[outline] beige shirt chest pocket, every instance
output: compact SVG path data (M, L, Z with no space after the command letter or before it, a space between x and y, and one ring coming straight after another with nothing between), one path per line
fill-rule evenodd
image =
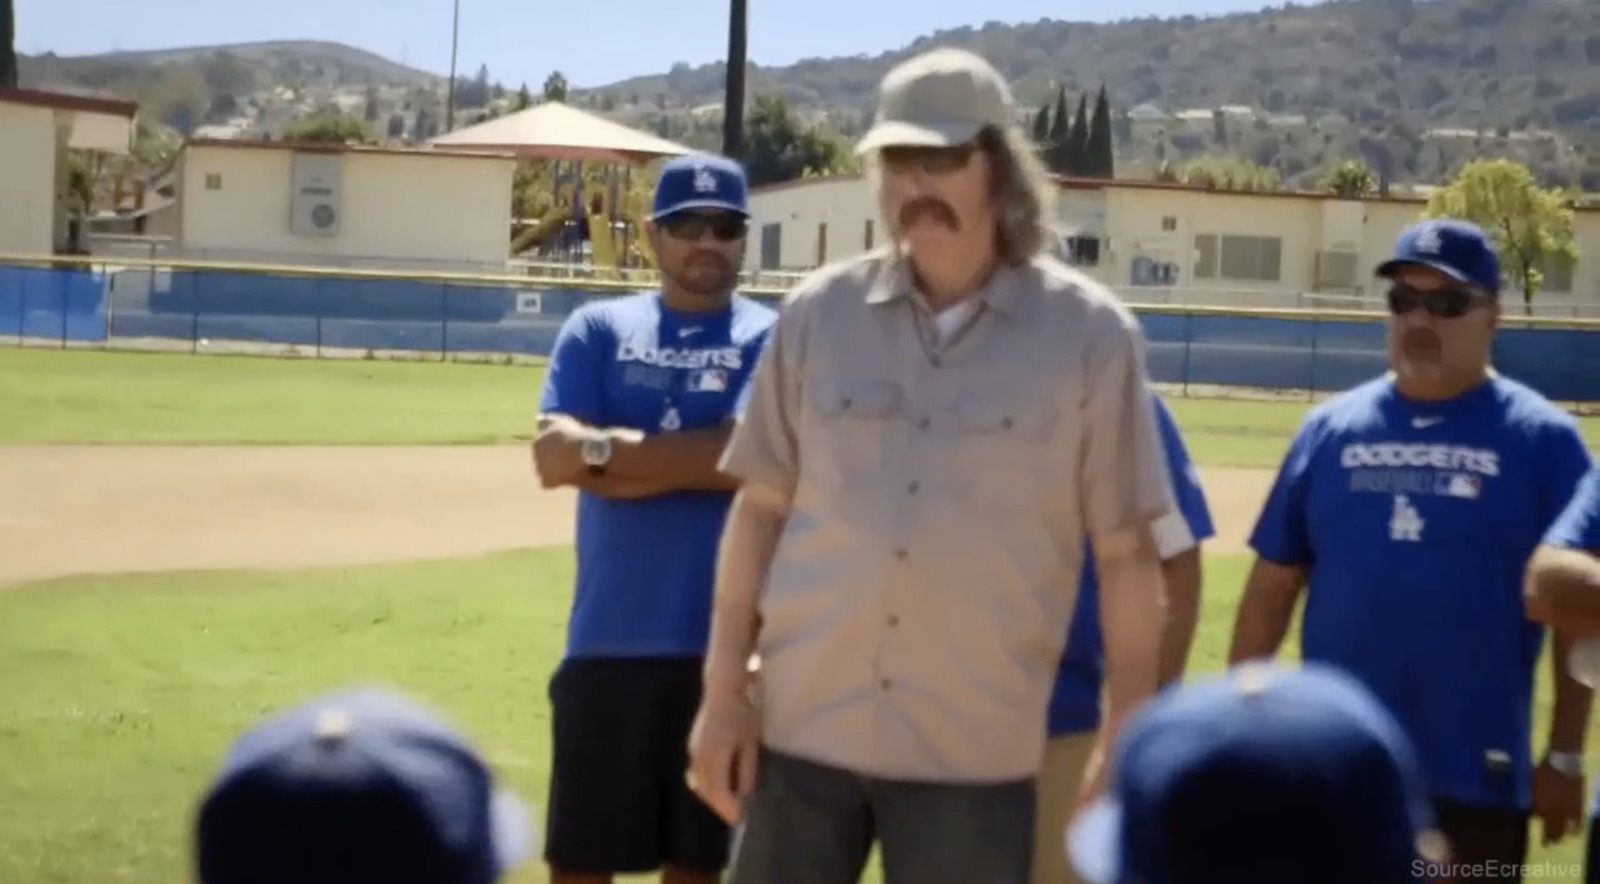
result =
M957 482L967 500L980 509L1019 514L1042 513L1070 505L1070 454L1058 442L1062 413L1060 406L1043 398L1027 389L959 393L953 406L957 433L955 462Z
M887 462L887 453L903 423L903 397L899 386L887 380L822 376L814 379L806 393L806 406L810 413L799 429L801 476L822 491L869 490Z

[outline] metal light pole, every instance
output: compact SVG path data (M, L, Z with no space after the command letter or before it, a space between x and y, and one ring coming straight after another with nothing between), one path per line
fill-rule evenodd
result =
M453 132L456 94L456 80L459 34L460 0L454 0L454 5L452 35L452 48L447 99L447 118L445 132Z
M743 154L743 132L745 101L745 86L747 62L747 38L748 0L730 0L727 63L725 83L723 154L734 159L741 159Z

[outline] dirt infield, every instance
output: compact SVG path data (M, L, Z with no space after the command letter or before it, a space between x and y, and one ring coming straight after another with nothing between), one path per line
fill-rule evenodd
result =
M287 568L452 557L509 549L570 543L574 494L541 490L533 479L526 448L519 446L417 447L106 447L0 446L0 586L72 574L223 568ZM1239 551L1271 477L1261 470L1201 470L1219 533L1212 546L1219 552Z

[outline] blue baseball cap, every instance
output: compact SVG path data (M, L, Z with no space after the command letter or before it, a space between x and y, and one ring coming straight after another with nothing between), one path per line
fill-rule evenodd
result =
M268 719L236 740L200 807L196 828L197 871L200 884L265 884L292 880L298 884L349 884L360 880L393 884L490 884L531 852L534 839L529 811L512 794L496 788L489 768L471 746L428 711L397 694L374 688L332 693Z
M1433 831L1432 811L1415 754L1397 722L1366 689L1342 672L1310 664L1299 670L1273 664L1245 664L1219 678L1165 691L1132 716L1115 750L1107 793L1079 815L1067 829L1067 855L1081 876L1094 884L1189 884L1193 882L1336 884L1414 881L1417 861L1445 861L1443 837Z
M660 170L654 194L653 208L650 220L655 221L678 212L695 209L719 209L749 217L747 179L741 164L722 156L711 154L694 154L670 159Z
M1406 228L1398 237L1392 257L1377 267L1376 275L1387 278L1404 265L1419 265L1432 268L1459 282L1473 285L1498 295L1501 283L1500 266L1493 244L1481 228L1469 222L1455 219L1427 219Z

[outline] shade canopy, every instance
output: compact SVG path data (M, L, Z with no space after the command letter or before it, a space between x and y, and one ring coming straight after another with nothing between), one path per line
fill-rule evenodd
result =
M549 101L515 113L444 134L427 142L430 146L460 150L484 150L542 159L598 161L619 164L643 164L662 157L695 153L691 148L620 124L559 102Z

